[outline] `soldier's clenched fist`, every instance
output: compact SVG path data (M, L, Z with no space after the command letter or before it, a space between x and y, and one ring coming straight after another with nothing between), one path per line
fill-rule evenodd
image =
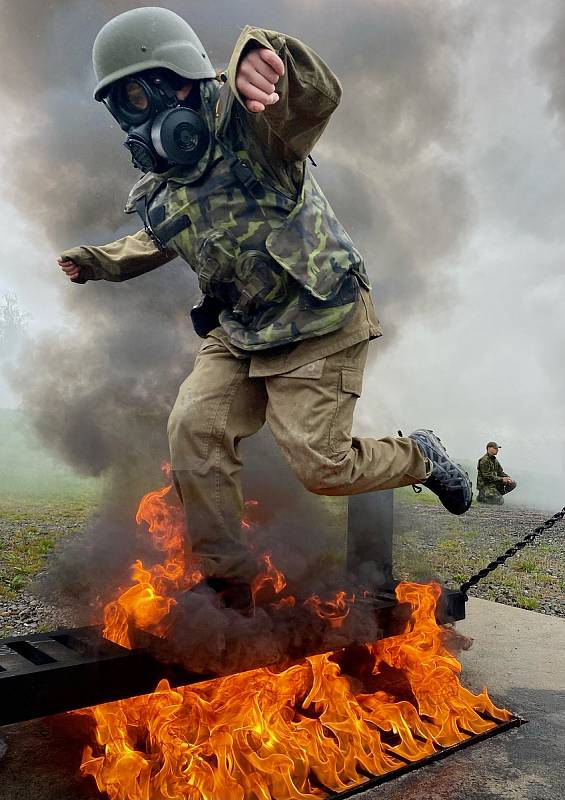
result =
M273 51L267 48L258 48L250 51L242 58L238 66L235 84L238 91L246 101L245 105L248 111L257 113L265 110L266 106L273 105L280 99L276 91L276 83L284 73L284 64L280 57Z
M80 267L73 260L67 259L63 257L59 257L57 261L63 272L68 276L71 281L77 279L80 273Z

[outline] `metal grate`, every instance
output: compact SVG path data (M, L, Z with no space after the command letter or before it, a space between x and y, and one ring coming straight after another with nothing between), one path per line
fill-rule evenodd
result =
M514 715L509 720L502 722L497 722L495 726L489 730L480 734L470 734L468 738L452 746L443 748L432 754L414 762L408 762L396 756L399 762L398 768L379 776L368 776L366 781L340 793L329 793L326 800L345 800L359 793L364 792L412 772L420 768L441 760L453 754L470 746L489 739L496 735L525 724L528 720Z
M206 677L189 673L174 665L162 664L148 652L139 650L128 650L104 639L98 626L0 640L0 725L5 725L111 701L152 692L160 679L165 678L174 686L202 681Z
M0 726L153 692L160 679L167 679L172 686L187 685L210 679L215 676L193 673L170 661L175 657L161 640L139 629L130 630L136 649L129 650L102 638L100 627L86 627L0 640ZM383 637L394 635L402 628L409 609L396 601L393 588L375 592L359 602L370 607L375 614ZM464 597L457 592L445 590L438 606L438 621L464 618ZM313 638L306 645L308 652L303 652L304 644L286 655L294 660L324 652L327 648ZM241 669L249 669L267 665L251 661Z

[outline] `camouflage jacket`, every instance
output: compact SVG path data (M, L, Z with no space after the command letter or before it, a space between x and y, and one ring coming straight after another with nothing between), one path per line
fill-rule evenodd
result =
M491 485L498 485L502 484L502 478L507 476L496 457L487 453L478 461L477 468L478 475L477 478L477 488L479 491Z
M158 250L142 232L102 248L82 248L64 252L82 266L85 278L123 280L147 272L179 255L196 271L202 292L220 303L219 321L230 342L245 351L261 350L332 332L344 326L359 300L359 285L370 288L361 256L342 227L305 162L338 103L341 91L338 81L322 60L298 40L274 32L246 28L238 41L227 72L228 84L219 92L215 81L201 82L202 108L215 135L208 151L193 169L143 177L131 192L126 211L143 210L146 221L161 241ZM251 45L274 49L285 63L285 74L277 85L281 100L261 114L247 113L235 87L235 73L242 54ZM246 165L251 181L244 185L229 160Z

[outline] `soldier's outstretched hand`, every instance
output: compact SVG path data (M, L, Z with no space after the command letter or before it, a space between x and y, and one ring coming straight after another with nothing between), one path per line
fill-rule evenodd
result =
M80 266L73 261L62 257L58 257L57 261L62 270L69 278L72 281L78 277L80 273Z
M276 90L276 83L284 73L284 64L280 57L273 51L267 48L258 48L249 51L241 60L238 66L235 83L238 91L246 101L245 104L248 111L255 113L264 111L266 106L273 105L280 100Z

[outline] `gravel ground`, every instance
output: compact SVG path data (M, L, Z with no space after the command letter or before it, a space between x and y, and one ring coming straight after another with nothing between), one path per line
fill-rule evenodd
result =
M397 578L436 579L455 587L484 566L554 513L508 505L500 506L473 505L469 512L459 518L449 514L439 505L430 502L407 499L400 494L395 513L395 570ZM527 547L471 590L471 595L548 614L565 617L565 520L541 535L534 544Z
M0 638L23 635L31 633L50 631L61 628L74 627L79 624L71 609L45 602L27 591L20 591L13 598L0 600Z
M35 576L48 570L50 555L56 547L64 547L65 543L81 532L88 517L93 509L91 504L66 502L49 505L3 499L0 517L0 638L50 630L81 624L71 608L66 607L55 599L35 596L30 590L31 581Z
M474 506L464 517L453 517L424 493L422 501L399 491L396 501L395 522L395 577L403 579L427 580L433 578L455 587L552 514L508 505L500 507ZM0 517L0 638L85 624L89 621L78 619L72 608L61 606L55 598L36 597L29 589L32 576L49 570L49 554L55 546L63 548L67 539L80 533L92 507L68 510L26 507ZM476 596L565 618L565 523L561 523L540 537L537 544L528 547L471 591Z

